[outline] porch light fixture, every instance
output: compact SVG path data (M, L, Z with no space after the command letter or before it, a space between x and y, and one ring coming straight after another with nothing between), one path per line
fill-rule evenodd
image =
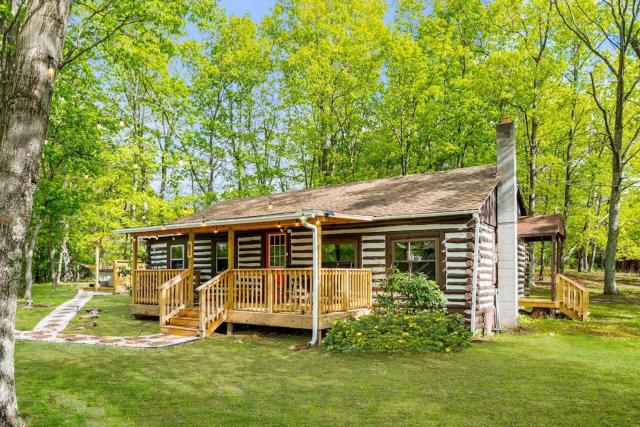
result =
M217 234L218 233L218 229L216 229L218 228L214 229L214 234Z
M48 56L47 72L46 73L48 78L51 79L54 77L55 73L54 62L52 57L50 56Z

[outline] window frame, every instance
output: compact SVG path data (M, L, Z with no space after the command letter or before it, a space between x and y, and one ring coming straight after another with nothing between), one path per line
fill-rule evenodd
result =
M266 268L287 268L289 265L289 251L290 253L289 244L289 236L286 231L282 232L278 231L279 232L269 232L265 233L265 249L264 260ZM271 247L271 236L275 236L280 235L284 236L284 241L283 245L284 249L284 266L271 266L271 255L270 251Z
M360 242L360 238L353 236L355 237L337 237L323 238L321 244L322 247L326 244L353 244L355 249L354 250L354 264L352 268L360 268L361 264L361 255L362 257ZM324 257L320 262L324 263ZM326 267L329 268L337 268L335 267Z
M185 269L186 261L186 244L184 243L170 243L168 249L168 255L169 269ZM173 267L173 261L175 260L179 260L178 258L174 259L172 249L175 247L181 247L182 249L182 257L181 259L182 263L182 267L176 268Z
M442 233L401 233L397 234L386 234L386 265L390 272L395 265L395 243L405 241L405 242L416 241L434 241L434 252L435 278L433 278L442 290L445 286L444 279L446 275L444 262L445 258L443 255L443 245L444 237ZM412 263L408 259L407 263Z
M230 268L229 263L229 256L228 258L229 250L228 241L220 239L213 239L212 258L213 263L212 270L212 278L219 274L227 270ZM218 257L218 246L219 244L227 245L227 257ZM218 270L218 263L219 259L227 261L227 269L225 270Z

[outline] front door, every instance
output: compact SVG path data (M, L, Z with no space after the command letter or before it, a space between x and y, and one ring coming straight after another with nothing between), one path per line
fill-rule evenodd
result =
M278 232L276 233L267 233L266 252L266 268L285 268L287 264L287 233L283 232Z
M287 264L287 233L279 232L274 233L267 233L266 238L266 257L265 264L267 268L271 269L282 268L286 268ZM278 310L284 308L282 304L287 302L289 298L285 298L287 287L288 289L286 272L271 272L266 274L272 277L266 280L272 280L272 297L274 309Z

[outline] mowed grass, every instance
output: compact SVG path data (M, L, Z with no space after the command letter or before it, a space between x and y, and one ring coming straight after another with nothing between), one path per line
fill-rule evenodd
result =
M534 319L523 317L521 323L525 329L530 328L538 332L595 335L617 337L631 337L640 338L640 276L633 274L617 274L617 281L619 294L612 296L603 296L602 272L582 273L570 271L566 274L588 288L590 292L590 322L569 322L564 319ZM548 297L549 293L548 287L536 287L532 292L532 296Z
M623 284L623 296L598 299L598 285L591 284L593 321L586 324L558 319L525 319L522 332L498 335L491 343L477 344L458 354L334 354L319 350L291 352L286 347L308 340L307 334L293 334L249 328L231 337L219 335L204 340L166 349L140 349L20 342L16 345L16 369L19 403L28 425L302 425L636 425L640 416L640 335L637 330L636 284ZM98 304L93 299L87 307Z
M68 325L64 333L85 334L103 336L111 335L126 336L153 335L160 332L159 324L157 318L138 319L134 319L130 316L129 311L130 297L127 295L111 295L107 296L96 296L91 299ZM100 313L98 319L81 319L82 316L86 315L88 309L99 309ZM84 327L80 331L77 327Z
M52 311L59 305L73 298L77 292L78 288L84 284L76 283L61 283L55 291L52 288L51 283L39 283L32 286L32 295L33 307L28 307L27 301L23 299L24 288L19 291L19 296L16 315L16 330L31 330L38 322Z

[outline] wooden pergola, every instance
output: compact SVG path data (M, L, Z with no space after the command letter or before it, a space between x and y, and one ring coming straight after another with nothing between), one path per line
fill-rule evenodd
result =
M565 239L565 230L563 220L561 215L535 215L531 216L523 216L518 218L518 238L528 243L535 242L551 242L551 270L550 274L551 282L551 299L555 300L555 293L556 277L560 263L560 259L561 253L560 248Z
M551 242L551 289L549 298L519 298L520 307L529 307L535 310L555 310L575 320L587 320L589 315L589 293L588 289L567 277L558 273L561 253L560 248L565 238L565 229L561 215L537 215L533 216L523 216L518 219L518 239L527 242Z

